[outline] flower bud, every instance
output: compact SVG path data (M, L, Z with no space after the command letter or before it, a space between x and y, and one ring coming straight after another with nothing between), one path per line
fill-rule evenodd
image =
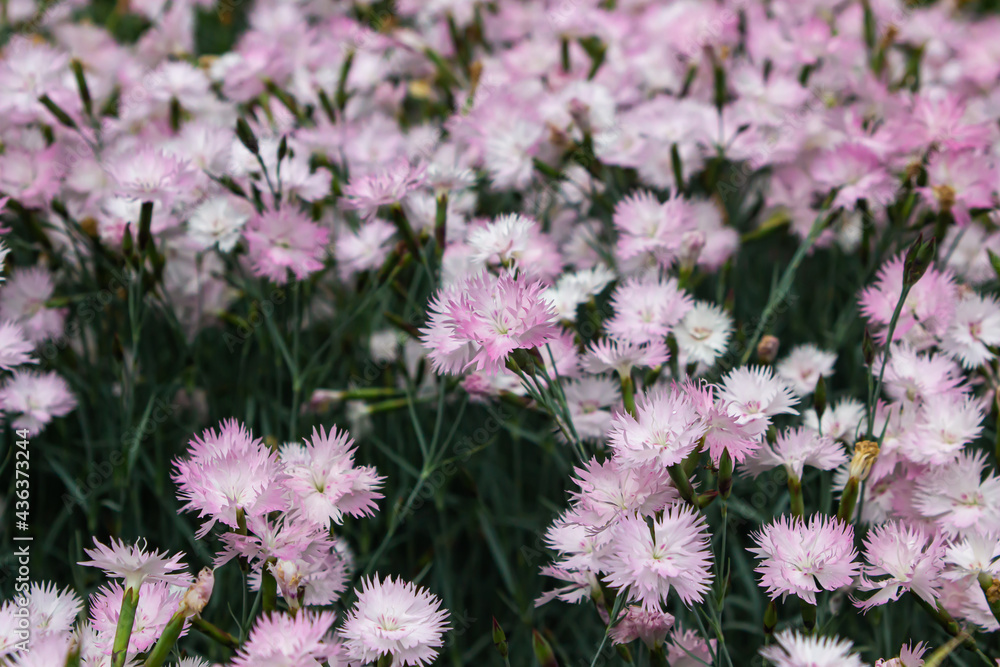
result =
M757 347L757 352L758 360L763 364L769 364L774 361L778 353L780 342L778 338L772 335L764 335L761 339Z
M850 464L849 473L850 477L863 482L868 476L874 463L876 462L879 452L879 448L876 442L865 440L856 442L853 458Z
M189 616L201 613L207 604L211 597L214 585L214 570L207 567L201 570L195 583L190 586L181 601L179 611L182 615Z

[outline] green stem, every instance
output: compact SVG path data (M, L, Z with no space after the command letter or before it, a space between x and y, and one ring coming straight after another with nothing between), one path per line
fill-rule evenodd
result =
M775 600L770 600L766 609L763 622L764 628L765 640L768 641L772 638L777 625L777 608Z
M732 485L734 465L732 457L727 448L722 454L719 466L718 487L719 494L724 499L728 499L732 489Z
M234 650L240 645L234 636L211 623L205 620L200 615L195 615L190 618L190 622L192 627L211 639L222 645Z
M804 502L802 490L801 480L793 475L789 475L787 481L790 497L790 507L793 517L804 517Z
M668 472L674 484L685 501L697 508L699 507L698 501L695 497L694 491L686 474L681 464L676 464L668 467Z
M277 582L271 571L269 566L273 566L276 562L274 557L268 559L262 568L261 590L262 600L262 608L265 613L274 611L277 606L276 602L277 598Z
M911 286L906 285L905 281L888 327L885 351L877 382L875 383L874 390L869 397L868 412L868 426L866 440L873 440L875 410L883 381L885 369L890 359L893 335ZM872 373L874 368L870 368L868 373ZM881 445L881 439L877 442Z
M826 226L825 212L821 212L815 220L808 236L799 247L790 262L776 288L771 294L765 307L753 336L748 342L741 361L741 365L745 365L753 354L760 339L769 323L774 311L785 298L791 288L798 267L823 230Z
M166 661L170 653L181 633L185 624L186 618L182 613L176 612L164 629L163 632L145 661L144 667L161 667Z
M635 385L631 373L620 375L622 397L625 410L634 418L638 419L637 411L635 401Z
M800 610L806 632L810 634L814 633L816 628L817 612L816 605L800 599Z
M126 661L128 647L134 623L139 598L138 591L130 587L124 592L118 622L113 642L111 667L123 667Z
M853 519L855 509L859 493L860 483L859 479L855 477L850 477L844 489L837 514L837 518L841 521L848 523Z

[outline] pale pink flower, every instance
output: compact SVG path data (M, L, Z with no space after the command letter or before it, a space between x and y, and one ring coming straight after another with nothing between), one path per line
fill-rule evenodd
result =
M724 353L728 345L733 327L731 316L718 306L707 302L697 301L681 320L673 331L676 339L682 363L697 363L710 366Z
M46 304L54 295L55 286L50 272L42 265L28 268L16 268L10 274L4 287L0 292L0 318L18 322L23 328L30 341L37 344L49 339L59 339L63 337L65 325L66 309L58 308L50 308Z
M961 361L963 367L970 370L976 368L993 359L995 355L990 348L1000 345L1000 304L993 296L982 296L971 292L956 305L953 318L944 335L940 348L953 357Z
M832 375L837 357L836 353L824 351L811 343L794 347L784 359L777 364L776 370L779 377L786 381L793 391L799 396L805 396L812 393L816 388L820 377L828 377Z
M652 530L646 519L638 517L625 517L614 525L613 550L608 560L606 582L618 588L629 587L629 599L639 601L646 609L656 609L665 603L670 590L674 589L683 603L688 606L702 601L712 582L711 555L707 525L703 516L687 506L675 504L664 510L661 518L652 518Z
M651 192L642 191L625 198L618 203L614 211L613 222L619 233L617 253L624 261L643 255L649 255L668 268L680 254L685 232L695 230L695 216L689 202L676 195L661 204Z
M379 207L401 202L407 194L420 186L424 182L426 169L423 165L415 167L402 160L379 172L354 179L343 187L343 199L341 203L342 208L357 210L363 219L369 219L375 216Z
M286 476L276 453L235 420L223 422L220 432L208 429L189 443L188 456L175 461L174 481L178 484L178 499L184 501L182 511L198 511L199 517L207 519L197 534L203 537L218 521L236 530L240 511L248 517L263 516L272 511L288 509L289 504L284 483Z
M372 515L377 508L376 500L383 497L378 491L385 478L377 475L374 467L355 465L354 457L357 449L349 433L335 428L328 433L320 426L304 444L292 443L282 446L280 454L287 476L285 486L297 497L295 505L308 519L325 526L331 521L338 524L342 523L344 514L359 517Z
M931 155L928 161L927 170L928 181L927 187L917 189L933 207L940 212L950 212L958 226L967 226L971 221L971 209L993 208L993 185L995 178L993 167L988 157L969 151L940 151Z
M816 604L815 593L824 590L833 591L850 585L860 566L855 561L857 553L853 545L854 534L853 527L838 520L816 514L806 523L800 516L790 520L787 515L767 525L753 536L758 546L747 549L762 561L755 570L762 575L761 582L772 599L785 598L790 593L811 604Z
M656 388L636 399L637 419L624 411L615 417L609 443L614 452L616 461L624 467L638 467L650 462L655 462L665 468L680 463L697 447L707 428L693 402L686 393L674 386L669 388Z
M963 450L952 462L939 466L919 477L913 500L913 506L921 516L931 520L947 535L962 536L972 532L1000 532L1000 479L991 473L983 477L987 469L986 457L981 451Z
M717 639L706 640L693 630L684 630L678 625L672 630L670 643L667 647L666 657L670 667L701 667L705 664L712 664L717 643Z
M918 404L934 400L942 395L954 392L964 379L960 367L952 360L944 355L928 353L923 354L905 344L894 344L891 351L890 359L883 376L885 392L894 400L908 404ZM883 356L876 359L875 366L876 372L880 372Z
M935 338L943 335L951 321L957 302L957 289L950 271L940 272L931 265L911 289L906 298L894 331L894 340L903 340L921 349L936 342ZM888 334L888 327L902 291L904 264L904 255L897 255L879 268L875 284L865 289L859 299L862 314L875 326L874 336L884 346Z
M901 437L901 452L909 461L939 465L952 461L965 446L978 438L982 430L982 423L988 408L980 398L954 393L946 393L920 403L916 425Z
M866 417L866 407L856 399L846 398L835 402L824 411L822 419L818 419L815 410L811 408L803 413L803 425L811 430L817 431L830 438L837 440L847 441L852 443L856 440L855 435L859 426Z
M239 240L243 227L250 217L249 213L234 203L230 197L219 195L205 200L195 208L188 219L188 234L202 250L215 246L222 252L231 252Z
M907 644L901 647L899 656L888 660L882 659L877 660L874 667L920 667L925 664L922 657L928 649L927 645L922 642L914 646Z
M863 568L858 584L862 591L878 591L868 599L854 601L855 605L867 612L873 607L897 600L903 593L910 591L934 607L945 547L941 535L928 536L921 527L897 522L890 522L873 528L865 540L865 556L867 563Z
M663 644L669 631L674 625L674 617L670 614L657 609L647 609L637 605L627 607L619 623L610 629L609 634L613 644L627 644L637 639L641 639L650 650L655 650Z
M588 347L583 363L584 367L591 373L617 372L620 377L626 377L630 375L633 368L640 367L654 368L663 364L668 360L669 356L665 343L659 340L644 344L638 344L613 338L602 338L591 343Z
M181 572L186 568L181 561L184 554L179 552L170 557L166 551L162 552L155 550L147 552L144 544L127 545L122 541L116 541L112 538L109 546L99 543L95 538L94 549L83 549L92 560L82 562L78 564L102 569L108 577L125 579L125 590L139 591L144 582L162 582L168 584L187 587L190 582L190 575Z
M780 414L798 414L793 406L798 402L791 389L781 378L775 378L770 367L762 366L744 366L731 371L723 378L718 396L725 412L736 420L737 425L756 423L765 429L773 416Z
M760 654L777 667L858 667L866 667L859 656L852 652L853 646L852 642L834 637L803 635L789 629L776 634L774 644L761 649Z
M361 224L357 230L345 230L337 236L334 246L334 256L337 261L339 274L344 281L360 271L379 269L392 251L391 243L396 231L394 226L387 222L378 218L371 218Z
M648 517L680 498L665 470L655 462L644 466L621 469L611 458L601 463L591 458L587 463L574 469L575 481L580 490L572 492L576 517L581 521L591 526L598 527L604 526L623 514L637 514Z
M31 627L31 638L40 638L47 635L56 635L71 631L83 606L82 602L78 595L70 589L59 590L53 583L45 583L31 582L27 592L29 620Z
M986 572L992 577L996 577L1000 572L1000 538L997 533L989 533L983 534L971 532L963 538L954 540L948 545L944 558L947 567L941 576L951 580L976 579L980 573Z
M12 376L8 378L0 388L0 409L9 414L17 414L12 423L15 429L26 429L35 434L40 433L53 418L66 416L76 407L77 402L66 381L55 372L43 372L15 370Z
M324 663L340 664L340 646L328 639L328 634L334 624L335 616L333 612L327 611L313 612L301 611L294 616L278 613L270 613L259 618L246 641L233 660L233 667L317 667Z
M8 320L0 322L0 369L10 370L19 365L38 362L30 356L34 348L31 342L27 340L22 325Z
M664 339L693 306L693 299L681 289L677 280L672 278L664 280L651 276L629 279L614 290L610 301L615 313L606 324L608 333L613 337L638 344Z
M249 243L249 252L255 275L266 277L278 284L288 283L288 270L299 280L303 280L310 274L322 269L329 233L326 229L311 221L305 214L290 206L286 206L279 211L269 210L251 220L243 231Z
M445 345L438 344L439 349L469 343L474 353L466 366L495 373L513 350L540 347L554 338L558 331L552 310L541 294L542 286L540 282L528 283L524 277L505 273L498 277L485 273L467 280L458 290L442 292L440 301L432 302L430 309L444 315L441 325L448 334ZM436 341L432 330L425 329L424 346L432 350Z
M778 436L773 445L765 440L756 454L746 461L746 471L755 477L766 471L783 465L789 476L801 480L806 465L822 470L834 470L848 461L848 456L843 447L839 442L828 436L821 436L815 431L802 427L793 429L785 429Z
M887 171L876 153L859 143L844 143L819 156L812 164L811 173L817 184L825 190L837 189L837 194L831 205L832 209L842 207L850 210L855 208L858 200L866 200L872 208L880 208L891 203L898 185Z
M165 582L156 581L145 587L139 597L128 648L128 654L130 658L153 647L173 615L177 611L184 592L181 588L175 589ZM111 655L123 599L126 589L115 583L100 588L90 599L90 620L95 634L93 642L97 653L106 656ZM188 627L186 623L181 634L187 634Z
M372 579L362 580L362 588L340 631L348 657L361 663L376 662L383 656L391 655L393 667L429 664L433 661L443 643L443 635L447 628L448 611L440 608L440 600L429 592L411 583L389 577L384 580Z

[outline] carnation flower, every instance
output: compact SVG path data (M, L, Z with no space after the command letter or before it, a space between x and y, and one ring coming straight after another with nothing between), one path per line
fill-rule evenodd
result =
M66 309L50 308L45 304L53 297L55 287L50 272L42 266L27 268L17 268L12 271L0 293L0 318L19 323L30 341L37 344L48 339L59 339L63 337Z
M837 357L835 353L823 351L814 345L808 344L794 347L787 357L778 363L776 370L779 377L785 381L798 396L806 396L815 390L820 377L828 377L833 374L833 368Z
M997 562L1000 558L1000 540L996 533L979 534L975 533L970 533L963 538L955 540L947 547L944 560L948 566L942 576L951 580L973 579L978 577L979 573L985 572L994 577L1000 574L1000 567Z
M582 440L601 440L607 435L612 424L612 414L610 409L619 406L621 401L620 384L611 378L601 377L595 377L578 380L569 380L564 383L562 389L569 411L570 420L577 436Z
M207 199L197 206L188 219L188 234L203 250L216 245L221 252L230 252L239 240L242 229L250 216L234 204L229 197L220 195Z
M735 369L723 378L718 397L726 413L734 418L739 425L755 423L762 432L770 422L770 418L778 414L798 414L792 406L798 402L791 390L782 380L774 377L772 370L768 367L752 366Z
M679 626L675 626L671 635L671 641L667 648L666 658L670 667L699 667L705 664L712 664L716 646L718 641L714 639L707 641L692 630L682 630Z
M618 588L629 587L629 599L638 601L647 609L657 609L665 602L672 587L686 606L702 601L712 582L711 563L712 559L707 525L703 516L687 506L675 504L664 510L661 518L652 518L652 531L646 519L638 517L624 517L614 525L612 555L608 558L606 582Z
M965 446L979 437L987 408L981 399L954 393L947 393L920 404L916 425L901 438L901 449L906 458L913 462L940 465L953 460Z
M167 552L152 551L146 552L144 544L135 543L129 546L122 541L115 541L113 537L108 547L95 539L94 549L83 549L92 560L82 562L78 564L102 569L108 577L125 579L125 589L138 591L144 582L151 581L187 587L190 582L189 574L174 574L184 570L186 566L181 562L182 552L169 557Z
M971 531L984 532L1000 532L1000 480L993 474L983 475L987 468L986 458L982 451L964 450L953 461L921 476L917 481L917 487L913 500L913 507L921 516L931 520L947 535L964 535Z
M773 445L765 441L758 452L746 462L747 471L755 477L765 471L780 466L784 466L789 476L801 480L806 465L823 470L834 470L848 461L848 457L841 444L829 437L820 435L814 431L801 427L796 429L786 429L781 432Z
M353 180L343 187L343 199L341 204L344 208L357 210L363 219L369 219L375 216L379 207L388 205L402 201L407 194L420 186L425 179L425 166L414 167L404 161L398 161L390 167L377 173L363 176Z
M352 275L361 271L378 269L385 262L391 250L389 243L395 234L395 226L378 218L371 218L361 224L357 230L345 230L337 237L334 249L334 255L337 261L339 275L346 280Z
M865 407L859 400L848 398L839 400L827 408L823 415L822 419L818 419L815 410L809 409L803 413L803 423L805 427L818 432L827 437L837 440L844 440L853 443L855 439L855 435L862 420L866 420L867 411Z
M70 589L58 590L55 584L32 582L27 592L31 637L36 638L52 634L56 635L71 631L82 608L83 604L78 595Z
M183 589L172 589L168 583L161 581L155 581L144 588L139 598L128 646L128 656L131 657L151 649L178 608L183 595ZM123 588L115 582L99 589L90 599L90 619L96 635L94 639L95 649L105 656L111 655L124 595L128 587ZM181 634L186 634L188 628L186 623Z
M899 656L888 660L881 659L877 660L874 667L920 667L925 664L922 656L928 651L926 644L921 642L913 646L908 644L901 647Z
M612 338L602 338L590 344L583 362L585 368L592 373L600 373L612 371L617 372L620 377L629 377L633 368L638 367L645 367L654 368L663 364L668 360L669 356L665 343L659 340L644 344L637 344Z
M251 434L245 427L234 420L222 422L220 432L209 429L189 442L189 456L175 461L174 481L178 484L178 498L185 502L182 511L198 511L199 517L208 518L197 534L202 537L219 521L234 529L238 527L241 512L247 517L261 516L273 511L286 509L289 503L284 486L285 474L277 455Z
M693 306L693 301L689 295L681 289L677 280L672 278L665 281L654 278L633 278L620 285L614 291L610 300L615 314L606 324L608 333L616 338L639 344L651 342L664 339L681 319Z
M443 292L438 300L431 303L432 326L422 330L425 348L443 353L468 343L473 356L466 365L494 373L505 363L510 353L517 349L529 349L541 346L555 337L558 332L551 308L541 295L542 286L540 282L528 283L524 277L504 272L499 278L485 273L467 280L460 288ZM441 319L435 319L435 314L439 314Z
M655 650L661 646L674 623L674 616L658 609L649 610L637 605L628 606L619 622L608 631L613 644L626 644L640 638L650 650Z
M385 478L377 475L374 467L355 465L354 459L356 448L348 432L333 429L328 433L320 426L304 444L285 444L279 452L287 475L286 486L297 498L295 505L308 519L325 526L331 521L341 524L345 513L357 517L372 515L377 506L375 501L383 496L378 491Z
M860 566L854 560L857 554L853 546L854 533L852 525L821 515L814 515L807 524L799 517L790 520L784 517L766 526L753 537L758 547L747 549L762 561L755 571L762 575L761 582L772 599L784 598L792 594L811 604L816 605L815 593L821 590L834 590L850 585Z
M247 519L247 535L234 531L221 534L224 549L216 557L214 565L219 567L238 555L258 570L270 559L290 561L319 558L328 553L333 544L325 527L306 518L296 511L281 513L272 519L265 515L253 515Z
M592 458L582 466L574 469L576 483L580 490L573 493L576 516L581 522L594 527L603 527L621 515L637 513L642 516L650 516L679 498L677 490L671 485L669 477L665 470L654 461L647 465L622 469L611 458L601 463Z
M9 414L19 414L12 422L15 429L26 429L33 433L40 433L53 418L67 415L78 405L66 381L55 372L40 372L15 370L12 376L6 380L0 389L0 409Z
M664 389L658 388L638 397L636 401L637 419L624 411L615 417L609 443L615 453L616 461L626 467L635 467L654 461L665 468L679 463L695 450L707 427L688 395L675 386Z
M334 622L334 613L329 611L315 612L301 611L294 616L277 613L270 613L259 618L245 643L239 650L232 663L233 667L318 667L328 661L332 664L339 664L340 647L326 638Z
M620 234L617 249L619 255L624 261L643 255L650 255L663 266L669 267L680 254L685 232L695 230L695 215L689 203L676 194L661 204L651 192L644 191L625 197L615 208L613 222Z
M957 290L951 272L941 272L931 266L909 291L894 330L894 341L903 340L921 350L934 343L936 337L943 335L952 319L957 302ZM875 334L877 340L883 345L887 344L888 327L902 292L905 257L899 255L884 264L878 271L875 284L863 291L859 300L862 314L876 327Z
M533 219L517 214L500 216L484 226L473 229L469 232L466 243L472 250L472 258L474 262L481 264L493 263L505 266L515 266L519 258L527 251L532 240L532 230L537 224Z
M732 330L732 319L722 308L706 302L698 301L685 315L673 332L683 360L689 363L693 362L710 365L726 350Z
M266 277L278 284L288 282L288 270L299 280L303 280L310 274L323 268L323 259L329 235L328 231L312 221L305 215L291 206L287 206L278 211L268 210L252 219L243 232L249 242L249 253L255 275Z
M443 643L442 637L447 628L448 611L440 609L440 600L427 591L410 583L388 577L384 580L362 579L362 588L340 632L349 658L364 663L375 662L385 655L392 655L392 667L428 664L433 661Z
M866 600L855 600L855 605L867 611L876 606L897 600L904 592L911 591L930 605L935 606L935 594L939 586L938 580L941 572L944 543L941 535L929 536L918 526L893 521L874 528L865 540L865 556L866 562L857 586L863 591L878 591Z
M993 359L995 355L989 348L1000 345L1000 305L995 298L971 294L957 304L953 318L945 333L941 346L944 351L961 362L966 369L974 369Z
M803 635L789 629L775 634L775 644L761 649L760 655L773 662L776 667L802 667L806 665L810 667L866 667L857 654L852 653L853 645L849 640L842 640L836 637L827 637Z
M8 320L0 322L0 369L11 370L18 365L29 363L38 363L30 355L34 347L27 339L22 326L14 322Z

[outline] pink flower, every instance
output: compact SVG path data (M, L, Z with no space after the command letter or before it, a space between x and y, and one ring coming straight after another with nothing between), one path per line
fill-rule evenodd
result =
M271 613L258 619L246 642L240 649L232 663L233 667L267 667L280 665L291 667L312 667L326 663L339 664L340 647L327 637L335 619L334 613L329 611L313 612L301 611L294 616L278 613Z
M372 515L377 508L376 500L383 497L378 491L385 478L377 475L374 467L355 465L354 459L356 448L349 432L333 429L328 433L320 426L304 444L290 443L281 448L280 455L288 477L284 485L296 496L296 505L308 519L325 526L331 521L341 524L345 513L357 517Z
M637 420L625 411L615 417L609 443L614 452L616 462L625 467L637 467L653 461L665 468L679 463L695 450L706 431L706 426L689 396L675 387L654 389L647 394L639 396L636 402Z
M426 169L423 165L415 167L404 161L399 161L388 168L375 174L363 176L353 180L343 188L343 199L340 204L343 208L357 210L363 219L369 219L375 216L379 207L401 202L408 193L416 189L424 182Z
M894 340L904 340L919 348L926 348L945 332L952 318L957 300L956 286L950 272L940 272L931 266L911 289L905 301L894 331ZM898 255L880 267L874 285L865 289L859 298L862 314L877 328L873 333L881 344L886 345L887 329L902 292L904 255Z
M40 372L15 370L12 376L6 380L0 390L0 409L7 413L20 413L12 422L15 429L26 429L33 433L40 433L53 418L67 415L78 405L66 381L55 372Z
M35 347L26 338L22 326L14 322L7 320L0 322L0 369L10 370L19 365L30 363L38 363L30 355ZM4 293L0 289L0 294Z
M671 635L671 641L668 647L666 657L670 667L698 667L704 664L712 664L717 643L715 639L707 641L692 630L682 630L680 626L675 626Z
M994 355L990 348L1000 345L1000 304L993 296L982 296L973 292L964 297L956 306L953 318L941 342L941 349L961 362L963 367L970 370L976 368L993 359Z
M184 593L183 589L172 589L170 585L158 580L145 587L139 597L128 648L128 656L132 657L153 647L173 615L177 610ZM94 649L105 657L111 655L123 598L126 590L117 584L113 583L98 590L90 599L90 620L95 633L94 642ZM187 628L186 623L181 635L186 634Z
M763 432L770 423L771 417L780 414L797 414L797 410L792 407L798 400L784 381L774 377L771 367L761 366L747 366L733 370L723 378L718 398L727 414L735 419L737 424L742 425L754 424Z
M966 108L964 103L958 95L952 93L937 99L928 95L918 95L908 122L899 124L897 138L903 150L918 149L922 151L934 146L942 146L946 144L949 148L958 149L981 147L989 141L990 129L984 124L973 124L965 120Z
M816 604L815 593L821 590L835 590L850 585L859 568L859 564L854 562L857 555L853 545L854 533L852 525L821 515L814 515L807 524L799 517L792 519L784 517L766 526L753 537L758 547L747 549L762 561L755 570L762 575L761 582L772 599L785 598L791 593L809 604Z
M385 261L391 250L390 242L395 234L395 227L389 223L377 218L372 218L361 224L357 230L345 230L337 236L334 248L334 255L337 261L339 274L344 281L360 271L379 269Z
M176 573L184 570L186 566L180 561L184 554L180 553L168 557L167 552L152 551L147 552L144 545L138 543L128 546L123 542L112 539L108 547L95 539L94 549L83 549L92 560L82 562L78 564L102 569L108 577L125 579L125 590L139 591L143 583L147 581L163 583L186 587L190 582L190 576L185 573Z
M269 210L251 220L243 232L249 243L249 254L256 275L266 277L278 284L287 283L289 269L298 280L303 280L311 273L321 270L329 232L310 220L305 214L290 205L278 211Z
M971 532L1000 532L1000 479L991 473L982 478L987 469L986 455L981 451L967 449L959 453L953 461L944 465L936 466L918 478L912 505L920 515L931 520L947 535L965 535Z
M611 338L603 338L592 342L588 348L584 361L584 367L591 373L600 373L613 371L618 373L620 377L629 377L633 368L640 367L654 368L663 364L668 360L669 354L665 344L661 339L644 344L640 344Z
M0 318L17 321L34 344L50 339L59 339L63 337L66 309L48 308L45 303L52 298L55 286L48 270L42 266L13 270L0 293Z
M523 276L505 273L498 277L485 273L469 279L460 287L443 291L430 305L431 326L422 330L424 347L439 355L461 350L467 343L471 358L464 366L496 373L514 349L529 349L542 346L556 336L558 332L551 306L542 296L542 286L540 282L529 283Z
M277 455L235 420L223 422L220 432L209 429L189 442L189 456L175 461L174 481L178 484L177 497L184 502L182 511L198 511L199 517L208 518L197 534L201 538L219 521L234 529L238 527L238 517L241 512L247 517L263 516L272 511L287 509L289 503L284 485L286 476Z
M916 423L901 439L901 451L906 458L913 462L940 465L954 460L965 446L978 438L982 430L982 423L988 408L981 399L957 393L946 393L920 404Z
M608 559L606 582L618 588L629 587L629 600L638 600L647 609L657 609L665 602L672 587L686 606L702 601L712 582L710 545L707 525L703 516L686 506L675 504L664 511L661 518L652 520L652 531L646 519L635 517L625 517L613 526L613 552Z
M362 589L340 632L349 658L362 663L376 662L383 656L392 655L392 666L426 665L433 661L443 643L442 637L447 628L448 611L440 608L440 600L427 591L410 583L388 577L384 580L372 579L362 580Z
M661 204L651 192L641 191L625 198L618 203L614 212L613 222L619 233L618 254L624 261L644 255L652 255L661 266L669 267L680 254L685 232L697 230L694 213L689 202L676 195Z
M928 649L925 643L921 642L913 646L907 644L901 647L899 656L888 660L882 659L877 660L874 667L921 667L924 663L922 657Z
M680 497L672 485L666 471L654 461L648 465L626 468L619 467L611 458L601 463L593 458L580 467L574 469L576 483L580 490L572 493L577 520L593 527L602 527L623 514L637 514L649 517Z
M273 558L280 560L292 561L325 555L333 547L325 527L306 518L296 511L278 514L273 520L266 515L252 515L246 520L247 536L234 531L225 533L220 536L224 546L222 551L217 555L214 563L215 567L220 567L238 555L245 559L257 570L261 569L267 560Z
M817 184L828 190L837 190L837 194L830 207L835 209L841 207L851 210L855 207L858 200L867 200L872 208L880 208L892 202L898 185L886 170L878 156L871 150L858 143L845 143L825 153L815 160L810 171Z
M860 657L852 652L853 646L852 642L834 637L826 637L803 635L789 629L778 633L775 637L775 644L761 649L760 654L768 660L772 661L775 667L802 667L806 665L810 667L866 667Z
M677 280L672 278L664 281L654 277L633 278L618 286L613 292L611 300L615 315L607 322L607 330L613 337L639 344L646 343L665 338L684 316L693 306L693 299L679 287Z
M801 427L794 429L786 429L781 432L773 445L764 440L758 453L746 463L747 470L754 478L765 471L780 466L784 466L789 476L801 480L806 464L821 470L834 470L848 461L848 457L842 445L828 436L820 436L816 431Z
M992 164L987 157L970 151L939 151L930 156L927 167L928 182L927 187L917 189L938 212L951 212L957 225L964 227L971 222L971 209L993 208L993 185L995 178Z
M878 592L864 600L854 600L855 605L867 611L876 606L897 600L905 592L910 591L934 607L945 547L941 535L928 536L922 528L897 522L890 522L872 529L865 541L865 557L867 562L857 585L861 590Z
M820 377L828 377L832 375L837 357L836 353L824 351L811 344L795 346L784 359L776 365L777 375L786 382L798 396L805 396L812 393L816 388Z
M115 195L142 202L150 201L158 203L154 210L154 215L163 214L171 209L176 201L187 196L194 177L189 163L152 147L144 147L137 151L126 152L116 157L109 167L110 174L116 184Z
M627 644L637 639L641 639L646 646L653 650L661 646L674 623L674 616L658 609L649 610L637 605L628 607L619 623L610 629L609 633L613 644Z

